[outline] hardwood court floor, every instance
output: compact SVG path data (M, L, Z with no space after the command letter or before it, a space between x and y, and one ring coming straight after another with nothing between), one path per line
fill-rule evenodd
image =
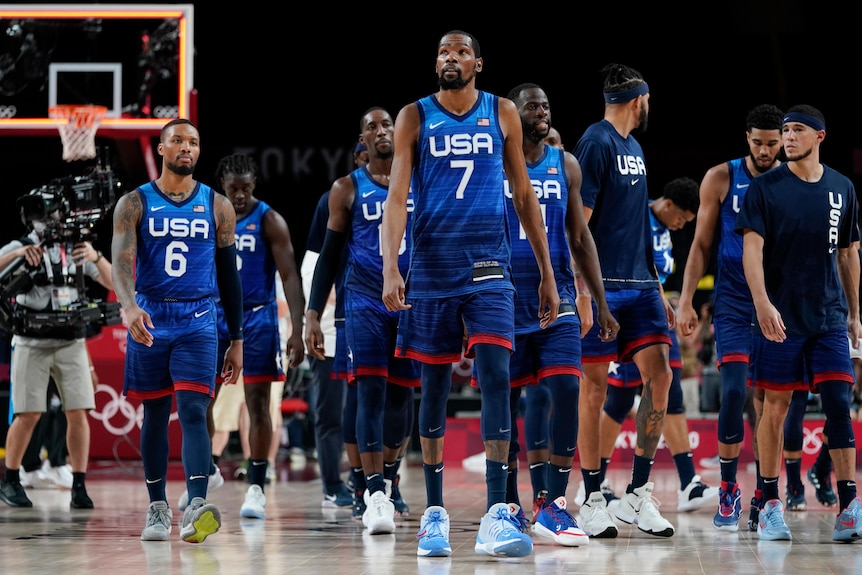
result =
M445 470L446 504L451 517L452 558L417 558L415 536L424 502L423 471L415 463L402 467L402 492L413 513L397 520L396 534L369 536L347 509L321 509L322 495L314 461L279 463L279 481L267 487L267 520L240 520L238 513L248 484L230 478L232 469L225 469L226 485L210 493L209 500L221 507L223 528L198 546L179 540L179 511L175 511L171 542L141 542L140 537L148 501L139 463L95 464L88 475L88 490L97 507L92 511L70 510L68 490L28 490L35 507L28 509L11 508L0 502L0 573L18 575L41 574L227 574L282 575L288 573L371 575L477 575L539 573L661 573L665 575L708 573L816 575L862 573L862 542L841 545L830 540L835 513L817 504L811 485L807 486L808 511L786 514L795 539L791 542L762 542L742 524L738 533L719 532L712 527L713 507L690 513L676 513L678 481L673 467L656 467L653 474L662 512L677 528L673 538L654 538L622 523L617 539L595 540L580 548L563 548L536 538L532 556L509 560L478 555L473 550L479 520L485 509L484 475L449 464ZM179 468L172 469L168 492L172 508L184 488ZM612 484L621 492L628 480L629 470L619 465L608 472ZM745 470L741 474L745 519L754 478ZM528 473L521 472L521 496L529 518L531 501ZM581 477L576 472L567 495L573 500ZM717 484L717 471L704 471L705 482Z

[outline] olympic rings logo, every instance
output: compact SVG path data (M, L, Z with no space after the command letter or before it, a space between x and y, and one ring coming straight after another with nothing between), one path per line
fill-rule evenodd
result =
M464 357L462 353L462 358L460 362L456 363L453 363L453 371L456 376L463 378L467 378L472 376L472 372L473 360L469 358Z
M0 119L8 119L16 117L17 113L17 108L13 105L0 105Z
M153 117L158 118L174 118L178 117L178 106L155 106L153 109Z
M139 430L142 426L143 414L143 405L134 406L120 391L109 385L100 383L95 391L97 398L100 393L108 394L109 399L99 407L97 400L97 409L90 410L90 416L100 421L108 433L117 436L127 436L136 426ZM170 421L175 421L179 418L175 411L170 415Z
M822 445L822 435L823 427L819 426L811 429L803 427L803 442L802 451L807 454L812 455L819 453Z

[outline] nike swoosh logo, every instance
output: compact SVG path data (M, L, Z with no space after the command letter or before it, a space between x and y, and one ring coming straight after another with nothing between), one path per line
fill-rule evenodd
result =
M146 479L146 483L149 484L153 484L157 483L161 481L161 479L152 480L148 479Z
M639 178L636 178L631 181L631 185L634 185L638 183L639 182Z
M739 189L744 189L750 186L748 185L750 184L736 184L736 188Z
M839 518L839 524L840 524L846 527L851 527L851 528L855 526L855 519L852 519L848 521L840 520Z
M195 312L194 317L197 318L201 317L210 311L208 310L204 310L206 311L199 312Z
M375 441L373 442L366 442L366 445L370 447L375 445L379 442Z
M543 445L545 444L547 440L543 440L545 439L541 440L538 440L534 441L534 445L538 446Z
M507 465L503 465L501 468L502 470L507 471L509 468L509 466Z
M325 497L326 500L334 502L337 498L337 496L335 495L326 494Z
M599 474L600 472L600 470L595 470L597 471L589 471L588 474L590 476L594 476Z
M565 449L569 452L573 452L576 448L575 446L571 446L573 447L568 447Z
M511 428L505 429L499 428L499 433L507 433L511 431Z
M529 469L535 469L544 465L544 463L535 463L529 465Z
M735 434L727 436L727 439L730 440L731 440L739 436L738 432L737 434Z
M207 479L208 479L208 476L204 475L194 475L189 477L190 480Z
M265 307L264 305L257 305L259 306L254 306L252 309L253 312L256 312Z
M445 121L441 121L437 123L433 123L429 124L429 129L434 129L445 123Z
M444 467L442 465L441 467L434 469L434 472L439 474L440 473L443 471Z
M432 433L438 431L443 427L441 426L439 426L435 428L429 428L429 432Z
M167 206L163 205L161 206L152 206L149 210L153 212L158 211L165 208Z
M368 191L370 192L365 192L361 194L361 196L363 199L368 197L374 194L376 192L374 191Z
M256 461L252 462L253 467L254 466L260 466L264 465L268 463L268 461Z

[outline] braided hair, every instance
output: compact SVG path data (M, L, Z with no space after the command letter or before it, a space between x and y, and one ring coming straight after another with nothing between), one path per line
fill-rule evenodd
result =
M643 75L637 70L621 64L612 63L605 66L601 71L604 76L603 92L607 93L614 92L622 92L637 87L645 82Z
M218 163L215 173L215 181L221 188L221 180L228 174L242 174L251 173L256 180L258 174L258 167L254 159L247 155L239 153L235 153L224 157Z

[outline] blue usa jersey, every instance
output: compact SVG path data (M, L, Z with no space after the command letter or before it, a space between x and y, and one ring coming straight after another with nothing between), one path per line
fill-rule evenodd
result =
M673 273L674 269L674 259L672 253L672 244L670 230L660 222L651 209L648 212L650 222L652 246L654 254L654 261L658 275L659 280L663 285L669 275Z
M575 305L574 276L572 269L565 224L568 204L569 192L564 163L564 151L545 145L542 157L534 164L527 163L528 174L539 201L544 220L557 287L561 300L558 321L570 321L579 323ZM505 187L512 248L511 253L511 263L512 275L517 294L515 300L515 333L519 335L540 331L538 313L539 300L538 292L541 276L533 250L521 225L513 203L507 179Z
M858 209L855 188L849 179L825 165L823 174L819 182L806 182L794 175L786 163L752 179L734 228L740 234L749 229L764 237L763 258L765 286L771 301L781 315L789 335L813 336L846 328L848 309L838 272L837 250L859 240Z
M345 287L379 300L383 287L383 264L380 237L383 211L389 188L375 181L365 166L352 171L350 175L355 191L351 215L352 219L348 239L348 256L344 281ZM399 248L399 268L403 276L407 273L409 253L405 237ZM408 226L410 220L411 202L408 196Z
M142 203L142 215L138 231L136 278L136 292L152 299L163 301L191 301L213 296L215 292L215 270L216 224L214 216L214 191L207 185L197 182L194 192L182 202L175 202L158 189L153 181L138 188Z
M744 157L728 161L729 179L729 188L720 208L720 224L718 228L718 235L716 265L716 276L714 298L714 315L730 314L746 318L752 318L754 308L752 298L745 277L742 261L743 241L742 237L734 232L737 217L752 179L751 175L746 165L746 161Z
M240 273L242 283L244 308L250 308L276 301L275 276L277 269L272 253L263 236L263 221L266 214L271 208L268 204L259 200L254 209L236 222L236 232L237 266Z
M583 176L581 194L584 206L593 210L589 223L596 245L606 290L639 289L657 289L658 281L654 273L649 217L647 212L648 192L644 156L641 146L631 134L624 139L606 119L589 126L578 142L574 154L580 163Z
M503 184L503 135L499 125L497 96L479 90L479 97L471 110L460 116L445 110L433 94L417 101L420 123L412 183L415 208L409 234L412 238L410 269L406 280L407 296L457 296L478 291L512 288L509 266L510 242Z

